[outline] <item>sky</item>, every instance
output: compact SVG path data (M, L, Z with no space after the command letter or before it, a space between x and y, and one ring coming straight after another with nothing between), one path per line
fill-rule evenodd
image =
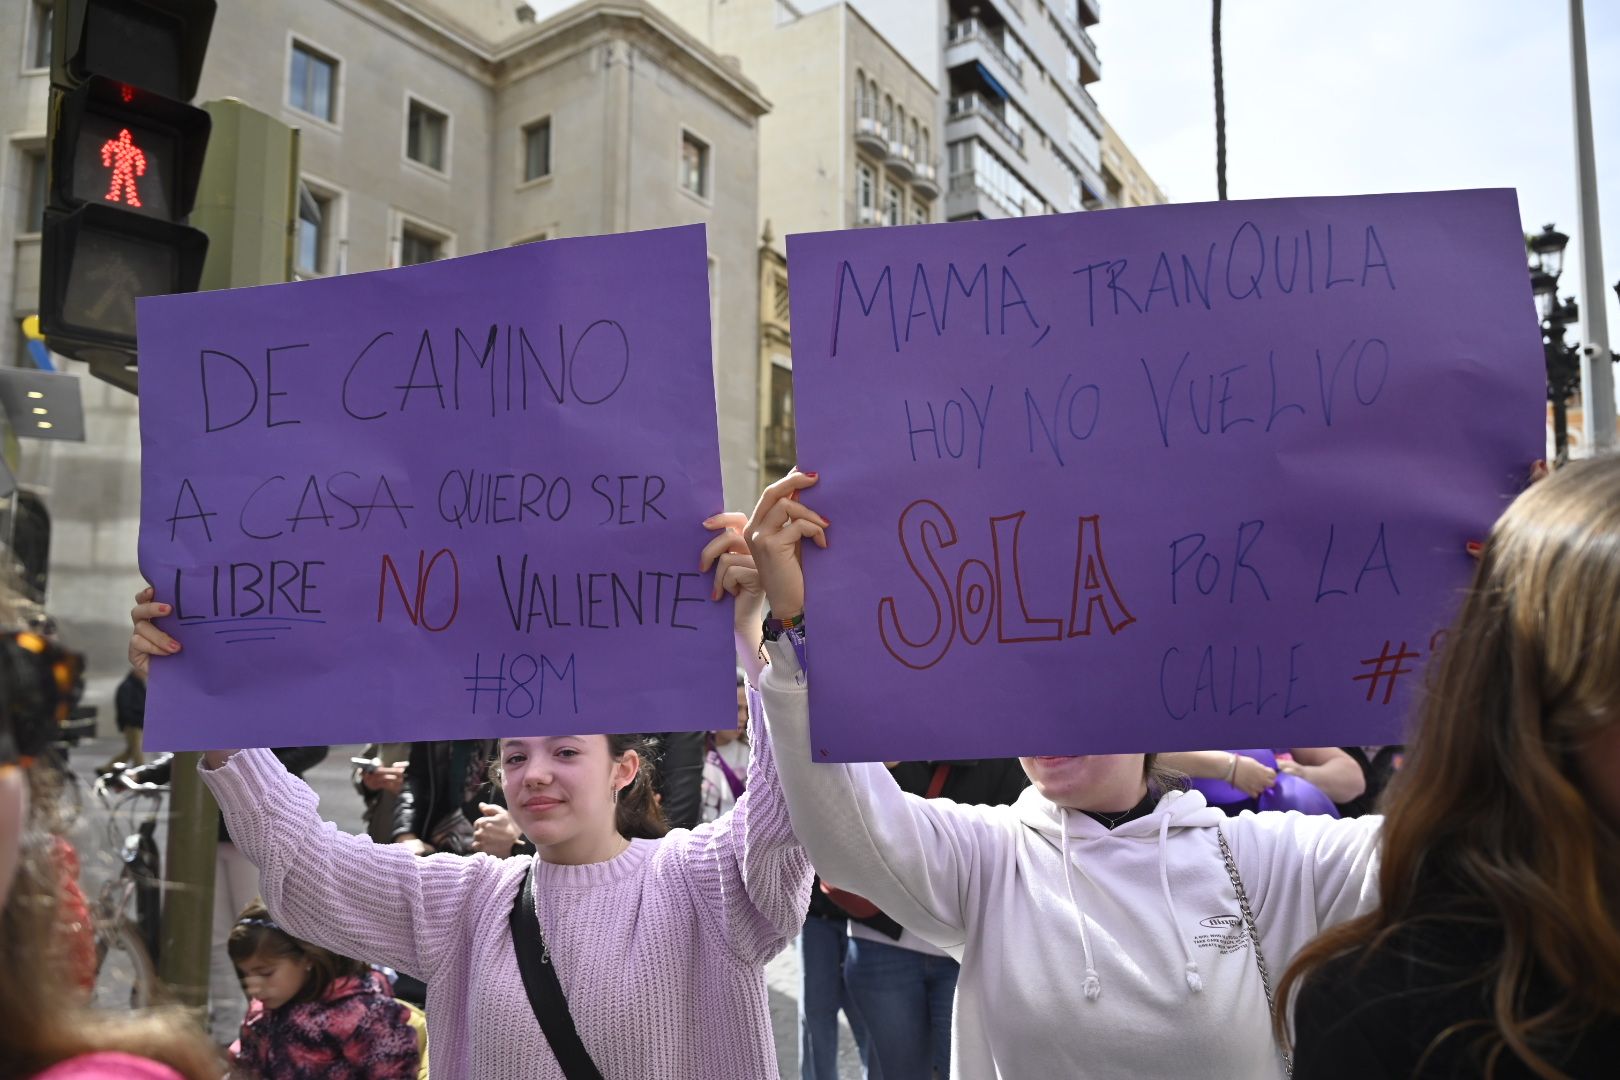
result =
M1506 186L1517 189L1524 229L1537 232L1549 222L1570 236L1560 293L1581 298L1581 257L1567 0L1224 0L1223 20L1228 196L1235 199ZM1102 0L1102 22L1091 30L1102 61L1102 80L1091 88L1103 112L1170 198L1180 203L1216 198L1214 121L1209 0ZM1603 244L1603 279L1611 350L1620 338L1620 307L1611 285L1620 278L1620 2L1588 0L1584 9ZM1588 341L1584 321L1571 331L1571 340Z

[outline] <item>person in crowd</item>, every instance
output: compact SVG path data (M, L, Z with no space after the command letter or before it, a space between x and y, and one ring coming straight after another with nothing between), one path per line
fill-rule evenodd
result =
M277 925L257 899L243 910L230 934L228 950L251 1003L237 1042L232 1047L233 1074L248 1080L416 1080L422 1053L407 1005L394 1000L385 978L365 964L292 937Z
M237 1036L248 1005L226 947L239 910L260 896L259 869L234 843L224 814L218 816L210 948L209 1027L219 1045L227 1045ZM294 777L300 777L327 757L328 747L281 747L270 751ZM139 782L165 785L171 782L173 755L157 755L152 762L129 773L131 779Z
M659 806L670 829L684 828L691 829L707 818L703 818L703 791L707 750L706 733L700 732L661 732L653 737L654 748L653 773L657 778Z
M850 915L847 952L843 973L850 997L869 1032L868 1080L944 1079L950 1075L951 1020L960 965L943 950L905 928L862 897L836 889L831 895ZM944 798L965 805L1006 805L1015 802L1029 782L1016 758L976 761L914 761L894 763L890 769L902 791L929 799Z
M1031 785L1011 807L970 806L907 794L884 765L813 762L809 737L808 635L814 620L798 558L803 539L826 545L828 523L800 498L818 479L795 471L765 490L744 533L773 611L764 636L771 659L761 685L782 788L798 835L824 877L875 902L899 924L961 960L950 1070L958 1078L1172 1076L1283 1077L1287 1066L1271 1035L1268 965L1283 965L1320 930L1367 911L1373 902L1379 819L1338 820L1301 814L1245 813L1230 819L1193 791L1169 790L1151 755L1022 757Z
M737 680L738 717L736 727L704 733L705 756L700 789L700 820L712 822L729 810L746 789L749 752L747 741L748 691L744 673L739 670Z
M140 672L132 669L119 684L115 691L114 700L116 726L125 743L122 755L116 756L97 768L98 773L110 773L117 769L120 763L127 767L141 766L145 761L143 747L146 689L145 679Z
M643 761L644 738L627 735L570 735L509 738L500 741L499 775L513 818L538 849L535 857L416 857L402 845L375 845L322 824L314 795L265 750L209 751L202 772L242 847L260 866L267 909L288 933L341 954L367 957L427 982L430 1068L435 1075L495 1080L563 1077L558 1055L586 1059L606 1077L765 1077L777 1070L763 966L800 930L811 877L809 860L792 832L758 706L751 721L750 787L727 815L692 830L666 834ZM716 592L733 595L738 629L759 627L763 597L745 548L729 517L704 523L722 532L703 550L702 568L716 570ZM131 660L140 666L181 649L153 620L172 613L146 589L132 610ZM756 686L761 662L751 650L738 658Z
M809 906L797 944L800 967L800 991L798 1005L798 1030L801 1080L840 1080L838 1015L841 1010L847 1018L865 1072L873 1078L869 1033L850 996L844 976L849 915L831 899L817 876L811 889Z
M422 856L436 852L461 855L483 853L505 858L515 854L534 852L506 808L500 788L491 780L491 766L499 754L496 740L456 740L412 743L403 783L394 807L393 841Z
M37 763L78 695L74 678L61 676L77 663L63 648L34 633L0 632L0 1017L0 1069L5 1076L46 1080L217 1080L224 1066L208 1039L182 1009L108 1011L89 1008L72 954L74 938L62 932L65 915L58 841L65 828L57 799L58 773ZM13 614L0 603L0 626L14 626Z
M398 798L404 788L409 756L413 745L406 742L368 743L360 756L366 764L355 762L350 779L364 803L363 821L368 835L377 843L392 843L395 812Z
M1332 929L1300 953L1278 987L1285 999L1297 991L1295 1034L1299 1080L1346 1077L1593 1077L1612 1074L1620 1051L1620 614L1620 455L1568 464L1518 497L1491 531L1474 579L1431 674L1409 756L1390 789L1374 908Z
M1364 792L1366 781L1361 769L1345 751L1336 747L1319 748L1293 748L1287 751L1260 749L1159 753L1158 765L1191 777L1191 787L1205 795L1206 802L1232 815L1243 810L1291 810L1340 816L1336 805L1357 798Z

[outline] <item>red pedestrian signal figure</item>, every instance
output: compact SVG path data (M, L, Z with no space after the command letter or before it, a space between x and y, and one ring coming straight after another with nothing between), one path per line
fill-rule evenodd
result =
M100 154L103 165L112 169L111 184L105 197L106 201L123 202L132 207L142 206L136 181L136 176L144 176L146 169L146 154L136 146L128 129L122 129L116 139L110 139L103 144Z

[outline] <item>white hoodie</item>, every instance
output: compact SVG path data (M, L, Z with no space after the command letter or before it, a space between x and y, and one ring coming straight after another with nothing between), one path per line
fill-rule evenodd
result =
M967 806L905 794L882 764L819 764L810 757L807 689L791 648L774 649L762 689L780 777L796 833L821 875L868 898L901 924L962 961L953 1028L952 1076L958 1080L1069 1080L1073 1078L1227 1078L1253 1080L1284 1076L1260 976L1219 846L1217 828L1224 828L1256 918L1273 984L1299 948L1324 928L1375 906L1378 818L1339 820L1296 813L1248 813L1229 819L1195 792L1169 792L1151 814L1108 830L1084 813L1063 810L1030 788L1010 807Z

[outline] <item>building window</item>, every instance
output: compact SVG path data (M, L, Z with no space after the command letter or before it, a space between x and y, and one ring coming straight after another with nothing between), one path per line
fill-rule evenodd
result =
M896 112L896 121L894 127L889 131L888 136L892 143L898 144L904 141L907 124L907 120L903 106L898 106Z
M855 109L857 119L869 117L866 89L866 81L863 73L857 68L856 76L855 99Z
M426 231L405 223L401 229L400 266L407 266L430 262L442 258L444 253L444 237Z
M445 114L415 99L410 99L408 107L407 155L411 160L440 172L445 171L448 118Z
M949 145L951 175L970 174L975 187L998 205L1010 216L1022 216L1041 213L1042 202L1005 161L978 140L962 140Z
M531 123L523 128L524 162L523 177L524 181L532 181L551 174L551 119L547 118Z
M927 203L918 202L913 204L912 213L912 224L925 224L929 222L929 207Z
M882 121L885 137L889 137L889 133L893 131L894 119L894 103L891 96L885 95L884 100L882 117Z
M788 325L790 321L790 293L787 278L782 274L774 274L773 279L773 309L776 320L783 325Z
M29 28L28 46L31 69L42 69L51 67L51 56L53 25L54 20L51 3L47 0L32 0L30 7L31 22Z
M683 188L702 198L708 198L710 186L709 180L710 150L708 145L688 132L683 132L682 140L680 181Z
M902 224L902 198L899 189L891 184L886 184L885 189L883 215L883 224L892 226Z
M329 273L331 244L334 225L334 199L325 193L304 187L299 200L295 269L302 277Z
M22 208L23 218L20 224L20 231L24 233L42 233L44 214L47 198L48 173L46 156L43 149L22 151L22 161L25 187Z
M288 101L293 108L328 122L335 122L338 61L298 42L293 42Z
M925 126L920 129L919 161L925 164L932 164L930 137L929 131Z
M857 204L860 209L866 211L872 211L875 206L875 174L873 169L864 162L857 165Z

